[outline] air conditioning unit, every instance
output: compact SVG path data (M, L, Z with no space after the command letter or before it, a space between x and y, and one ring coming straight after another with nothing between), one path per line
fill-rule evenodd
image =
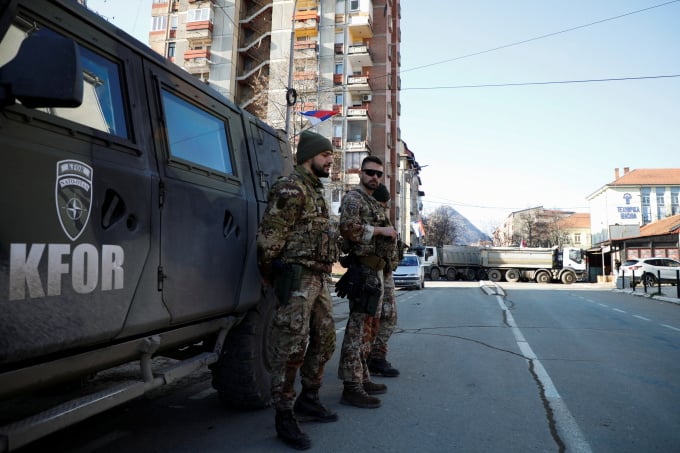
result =
M368 94L364 95L362 95L362 101L365 102L371 102L372 100L372 95Z

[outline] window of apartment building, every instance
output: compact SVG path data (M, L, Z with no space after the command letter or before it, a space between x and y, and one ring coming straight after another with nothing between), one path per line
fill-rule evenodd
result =
M150 19L152 20L151 27L151 31L158 31L165 30L167 26L167 16L154 16Z
M164 4L168 3L168 0L153 0L153 3L156 4Z
M343 64L341 63L336 63L335 66L335 74L343 74Z
M175 14L170 16L170 28L173 29L177 29L178 27L178 15Z
M201 8L199 9L193 9L187 11L187 22L202 21L212 21L212 8Z
M574 236L574 244L581 244L581 234L579 233L575 233Z
M345 170L356 169L361 169L361 164L364 158L368 156L368 151L362 151L358 152L345 152Z
M671 188L671 215L675 215L680 214L680 188Z
M665 193L665 188L656 188L656 194L657 216L657 220L666 217L665 206L665 201L664 197Z
M176 43L174 42L169 42L167 46L167 58L173 58L175 55L176 47Z
M335 94L335 100L334 104L338 105L342 105L343 103L343 95L341 94Z
M359 10L360 1L358 0L350 0L349 5L350 12L351 11L355 11Z
M651 194L651 188L647 187L643 187L640 189L641 195L642 221L642 224L646 224L651 222L651 206L650 202Z

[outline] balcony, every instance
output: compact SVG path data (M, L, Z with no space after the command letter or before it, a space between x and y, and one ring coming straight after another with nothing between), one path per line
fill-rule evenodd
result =
M189 50L184 52L184 63L183 67L190 73L194 74L208 72L209 70L209 65L210 51L207 49L202 49L198 50Z
M191 40L192 39L212 39L213 23L207 20L205 21L198 21L188 22L186 25L186 38Z
M185 60L190 60L198 58L202 58L209 59L210 57L210 50L208 49L191 49L186 51L185 51L183 55Z
M347 54L350 65L354 68L365 67L369 67L373 66L372 55L370 51L369 46L365 44L361 44L359 45L353 45L349 46Z
M368 115L368 111L366 107L362 106L351 106L347 108L347 116L349 117L364 116L364 117Z
M369 79L368 75L362 75L358 76L356 75L352 75L347 77L347 85L349 89L357 90L361 89L365 89L369 88L368 79Z
M348 25L350 34L354 38L359 38L364 39L373 37L372 20L371 16L366 13L359 13L355 14L350 14L349 21Z

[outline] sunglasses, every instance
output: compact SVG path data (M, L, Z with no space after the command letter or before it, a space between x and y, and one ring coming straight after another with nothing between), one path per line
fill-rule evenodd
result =
M383 171L376 170L372 169L363 169L362 172L363 172L367 175L372 177L374 176L378 176L376 177L381 178L383 175Z

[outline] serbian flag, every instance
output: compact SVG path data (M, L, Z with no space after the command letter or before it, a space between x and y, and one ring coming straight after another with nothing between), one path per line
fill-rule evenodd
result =
M322 122L337 114L337 111L323 110L311 110L313 111L300 112L300 114L306 116L312 125L315 126L321 122Z

